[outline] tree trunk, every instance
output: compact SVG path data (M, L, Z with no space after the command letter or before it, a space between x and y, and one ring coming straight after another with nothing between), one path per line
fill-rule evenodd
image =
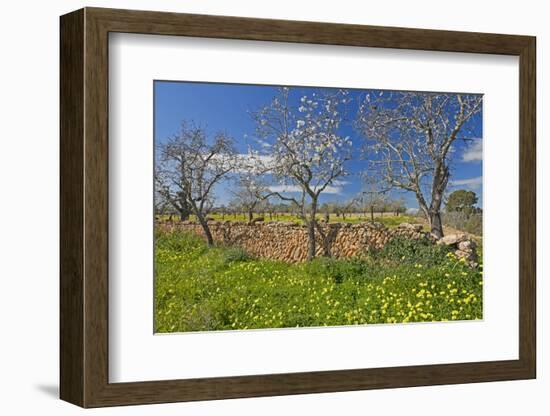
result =
M314 224L315 223L310 220L307 225L308 239L308 249L307 260L312 260L315 256L316 248L315 233Z
M210 230L206 220L203 215L197 214L197 218L204 232L207 242L208 246L210 246L210 247L214 245L213 237Z
M331 248L333 240L335 236L335 230L337 229L332 229L327 222L325 231L323 231L319 223L315 223L315 226L319 235L321 239L323 251L323 257L331 257Z
M308 244L308 249L307 260L311 260L315 257L316 251L315 228L316 215L317 205L317 201L313 199L311 206L311 212L310 217L308 222L307 220Z
M374 206L371 205L370 208L371 221L374 222Z
M185 202L180 201L179 204L173 204L176 209L179 215L181 221L185 221L189 220L189 217L191 213L189 209L188 210L188 205L185 205Z
M249 224L252 224L253 218L253 211L251 210L249 211L248 212L248 220Z
M430 212L429 221L432 235L439 239L443 237L443 228L442 224L440 211L438 210L439 211L434 211Z
M434 175L432 187L431 203L428 212L431 232L435 237L439 239L443 237L443 229L441 217L441 207L443 199L443 193L447 185L449 177L449 170L442 160L441 162L437 163L434 169Z

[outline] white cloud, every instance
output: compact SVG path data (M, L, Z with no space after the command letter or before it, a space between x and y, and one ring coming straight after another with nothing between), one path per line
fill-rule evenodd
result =
M462 162L482 161L482 139L474 139L474 142L470 144L464 152L462 156Z
M350 184L350 182L345 180L333 180L331 184L337 187L341 187L345 185Z
M482 181L482 176L477 176L479 177L475 177L466 179L460 179L451 181L451 186L456 187L464 187L468 189L478 189L481 187L483 180Z
M325 193L332 194L339 194L342 192L342 188L338 186L330 186L330 185L326 187L323 192Z
M298 186L294 185L275 185L269 187L271 192L288 193L301 193L302 189ZM338 186L329 186L324 189L323 193L330 194L340 194L342 191L342 187Z
M269 188L271 192L288 193L297 193L301 192L301 188L299 186L293 185L277 185L273 186L270 186Z
M264 173L269 173L268 167L272 164L273 159L271 156L263 155L256 155L252 156L249 154L237 154L238 168L235 169L235 172L240 173L254 173L258 174L260 169Z

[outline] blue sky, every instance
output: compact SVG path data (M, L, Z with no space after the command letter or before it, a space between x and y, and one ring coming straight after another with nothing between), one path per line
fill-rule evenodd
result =
M155 101L155 122L154 137L155 143L161 143L177 132L182 121L192 121L206 127L208 133L212 135L220 131L225 132L235 139L237 152L246 153L249 145L254 145L255 139L256 125L250 113L270 103L277 94L277 86L209 83L154 81ZM482 140L482 116L479 112L470 122L471 137L477 139L468 143L460 141L455 142L451 158L452 171L450 184L447 190L460 189L468 189L477 193L479 200L478 205L482 207L482 164L481 160ZM332 189L331 193L326 193L321 196L321 202L336 201L343 202L357 196L364 187L358 174L364 167L366 162L357 158L349 162L350 175ZM216 187L216 205L227 204L231 198L228 181ZM348 110L349 117L353 120L357 107L357 102L368 90L358 90L348 89L352 100ZM350 137L359 150L361 140L357 131L348 123L343 123L339 133ZM393 191L391 197L404 198L408 208L418 208L415 197L412 193ZM308 95L321 88L301 87L292 87L291 92L297 96Z

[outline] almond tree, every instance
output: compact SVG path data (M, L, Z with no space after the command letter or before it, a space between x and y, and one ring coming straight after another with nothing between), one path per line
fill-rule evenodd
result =
M346 175L345 164L351 157L351 139L343 136L338 132L348 100L346 91L336 90L329 93L314 93L302 96L296 104L292 103L290 98L291 88L284 87L280 89L277 96L268 105L253 114L258 126L258 135L263 141L262 151L269 155L269 162L264 163L274 183L268 196L274 195L292 204L308 229L308 260L316 256L316 230L324 240L327 236L317 223L316 217L320 195L339 178Z
M181 125L180 131L158 146L158 155L155 176L156 190L172 203L174 207L181 203L186 203L203 229L208 245L213 245L213 238L206 219L208 213L213 207L213 193L215 186L237 166L237 158L233 146L233 139L223 133L218 133L209 141L204 128L185 122Z
M191 213L191 209L190 205L182 192L174 192L167 183L162 172L158 171L158 165L155 169L155 195L154 199L155 207L155 212L164 213L167 209L169 207L179 215L180 221L184 221L188 220Z
M256 208L265 200L265 196L268 190L260 176L255 175L249 172L240 175L237 186L238 184L237 190L232 192L239 204L248 216L248 222L252 224L253 218L253 214Z
M470 121L482 109L482 96L469 94L448 94L405 92L371 92L361 101L356 122L356 127L365 139L365 150L369 165L369 175L374 175L385 192L395 188L415 193L418 204L428 221L433 235L437 238L443 237L441 210L444 193L450 178L450 157L453 143L458 140L472 140L473 134Z

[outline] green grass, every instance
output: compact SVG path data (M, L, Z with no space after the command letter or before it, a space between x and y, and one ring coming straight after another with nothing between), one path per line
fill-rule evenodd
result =
M405 215L395 216L391 213L386 213L383 215L376 213L374 218L375 222L381 223L389 228L393 228L404 222L411 223L420 223L417 217ZM365 216L362 214L350 214L343 218L334 214L330 214L329 223L336 223L340 222L356 224L362 223L370 221L370 215ZM248 222L248 216L244 214L227 214L223 215L218 213L212 213L207 216L217 221ZM271 219L268 213L263 217L265 222L273 221L282 222L293 222L297 224L303 224L303 220L296 216L289 214L280 214L276 216L274 215ZM324 219L324 215L319 213L316 217L320 220ZM162 215L161 219L166 220L170 217L167 215ZM191 221L197 221L193 215L189 217ZM260 215L255 214L254 218L260 217Z
M410 252L410 247L394 247L391 253L379 253L372 258L339 260L320 258L308 263L294 264L254 258L239 248L221 247L208 248L198 236L180 232L157 234L156 246L155 321L157 332L168 332L322 326L478 319L482 319L482 269L471 269L449 253L432 253L418 262L411 259L400 259L401 254ZM420 247L415 253L424 252Z

